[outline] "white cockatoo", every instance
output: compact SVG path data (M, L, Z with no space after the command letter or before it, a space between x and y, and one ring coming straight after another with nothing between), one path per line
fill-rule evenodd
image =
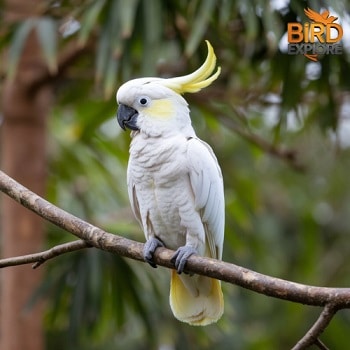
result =
M220 66L212 76L216 63L216 57L212 47L207 40L208 54L203 65L193 73L185 76L165 79L153 77L130 80L120 87L116 96L119 106L117 116L119 124L123 129L128 128L132 130L131 135L130 155L127 173L128 192L133 211L143 230L146 238L144 253L144 259L154 267L153 255L157 247L166 247L176 251L172 260L177 271L171 270L170 303L174 316L181 321L194 325L205 325L215 322L222 316L224 304L220 281L199 275L181 274L184 270L187 259L193 254L218 259L222 258L224 231L224 198L222 174L216 158L211 147L197 137L191 123L188 105L181 93L194 93L211 84L220 75Z

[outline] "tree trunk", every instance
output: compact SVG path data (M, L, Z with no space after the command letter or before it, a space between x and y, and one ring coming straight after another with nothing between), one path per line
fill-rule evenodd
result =
M51 90L49 86L45 86L33 91L28 87L33 81L45 68L35 31L33 31L26 42L16 76L13 82L7 82L4 87L2 102L3 122L1 129L1 168L8 174L37 193L43 195L45 191L46 165L45 143L46 125L46 119L51 103ZM0 349L13 350L40 350L44 348L44 342L42 322L43 308L43 303L39 303L30 308L26 308L27 303L37 288L42 278L42 268L34 271L28 266L1 269L0 308ZM40 218L7 197L3 197L1 204L1 257L8 257L39 251L43 246L44 238L44 229L43 222ZM10 23L35 15L40 3L35 0L7 0L6 5L6 20Z

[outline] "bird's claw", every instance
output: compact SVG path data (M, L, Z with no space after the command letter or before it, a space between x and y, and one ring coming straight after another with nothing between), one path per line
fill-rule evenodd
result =
M150 264L153 268L157 268L157 266L154 262L153 260L153 256L155 251L158 247L164 247L164 244L158 239L154 237L152 237L146 241L144 246L143 253L144 258L146 262Z
M174 265L179 275L180 274L184 271L185 265L187 261L190 256L197 253L196 249L193 248L189 246L183 246L177 249L177 250L171 259L171 261Z

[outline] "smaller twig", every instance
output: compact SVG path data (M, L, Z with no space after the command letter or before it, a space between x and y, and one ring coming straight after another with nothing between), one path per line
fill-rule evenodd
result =
M322 350L329 350L329 349L318 337L315 342L315 345L318 346L319 349Z
M268 296L304 304L323 307L328 304L333 304L336 310L350 308L350 288L336 288L312 286L298 283L262 274L234 264L205 257L192 255L188 260L186 267L187 272L218 279L253 291ZM144 244L129 239L118 235L109 233L57 207L23 186L0 170L0 191L12 198L25 207L31 210L46 220L82 239L98 249L114 253L120 256L144 262L143 250ZM165 248L158 248L154 255L154 260L157 265L173 269L174 265L171 261L175 251Z
M301 163L296 150L292 149L288 149L275 144L250 131L248 127L248 119L243 110L232 105L231 105L229 110L225 110L212 104L206 105L206 109L216 115L223 125L230 129L250 143L261 149L263 151L271 155L284 161L288 164L295 170L301 172L305 171L305 165ZM219 95L214 95L214 90L209 90L209 92L191 96L190 98L198 103L215 98L219 102L225 102L219 97L224 95L223 91L219 89L215 91L219 91ZM232 113L239 120L239 124L232 119ZM244 127L239 126L244 124Z
M41 265L48 260L63 254L91 247L86 241L82 240L77 240L75 241L55 246L45 251L37 253L21 256L4 259L0 259L0 268L11 266L21 265L25 264L34 263L31 268L36 269Z
M317 320L304 336L298 342L291 350L301 350L306 349L313 344L318 345L319 349L326 350L327 348L319 339L319 337L323 332L330 322L335 314L338 310L338 308L334 303L326 304L323 310Z
M298 171L305 171L304 166L300 163L295 150L285 149L281 147L269 142L263 138L256 134L255 134L248 130L242 128L235 123L232 119L222 116L221 119L224 125L225 125L232 130L249 142L269 154L283 160L291 166Z

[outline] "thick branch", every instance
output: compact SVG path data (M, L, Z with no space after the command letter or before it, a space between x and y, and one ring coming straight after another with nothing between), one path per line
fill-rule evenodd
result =
M35 269L48 260L63 254L86 248L91 247L86 241L82 240L78 240L76 241L70 242L59 245L53 247L48 250L41 252L17 257L13 257L0 260L0 268L25 264L34 263L32 267Z
M299 340L297 344L294 346L292 350L299 350L306 349L313 344L317 344L320 349L328 349L324 345L318 338L323 332L329 324L332 319L338 310L338 308L333 304L327 304L324 308L322 312L319 317L303 338Z
M350 308L350 288L329 288L304 285L261 274L234 264L198 256L191 256L187 263L187 271L193 273L219 279L268 296L305 304L319 306L324 306L331 303L338 308ZM85 241L90 245L100 249L116 253L121 256L143 261L143 244L104 231L70 214L48 202L24 187L0 171L0 190L24 206L33 211L45 219L66 230ZM154 258L156 264L169 268L174 268L170 260L174 252L165 248L158 248Z

